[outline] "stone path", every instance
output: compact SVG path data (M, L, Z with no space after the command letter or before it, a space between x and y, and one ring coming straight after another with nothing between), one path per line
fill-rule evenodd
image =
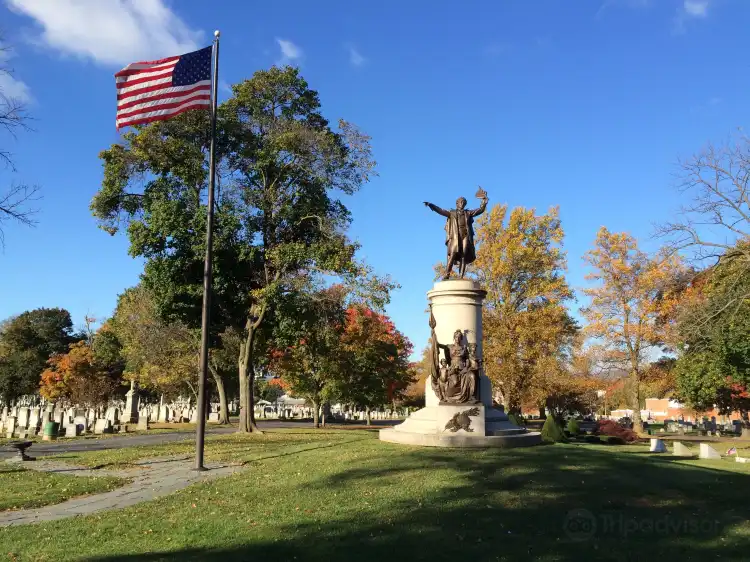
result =
M12 526L87 515L100 511L123 508L163 496L186 487L196 482L205 481L242 471L244 466L226 464L222 465L210 464L205 465L209 470L202 472L192 470L192 456L146 460L135 463L139 468L124 470L92 470L67 464L45 461L24 463L23 468L79 476L115 476L132 480L129 484L108 492L75 498L58 504L37 508L4 512L0 513L0 527Z

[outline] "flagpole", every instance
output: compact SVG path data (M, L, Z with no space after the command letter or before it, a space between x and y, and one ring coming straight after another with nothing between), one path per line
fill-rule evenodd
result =
M217 29L214 33L213 51L212 102L210 125L209 178L207 209L206 242L206 248L204 268L204 282L201 331L200 368L197 405L197 413L195 471L206 471L203 463L204 457L204 445L206 414L206 385L209 355L210 323L210 301L212 281L212 250L213 228L214 198L216 167L215 148L217 105L219 49L219 39L220 33Z

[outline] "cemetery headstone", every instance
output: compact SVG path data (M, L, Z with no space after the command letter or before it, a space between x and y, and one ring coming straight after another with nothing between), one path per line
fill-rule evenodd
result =
M650 452L657 453L663 453L667 452L666 446L663 440L655 438L650 438Z
M6 438L11 439L16 428L16 418L13 416L8 416L6 420L5 424Z
M28 428L30 411L28 407L20 407L18 410L18 414L16 420L16 424L17 428L23 427L25 429L27 426Z
M34 408L30 410L27 428L28 428L28 434L33 436L37 434L40 428L41 422L41 412L39 408Z
M94 434L101 434L112 433L112 429L111 420L104 418L106 419L97 419L95 423L94 430Z
M87 417L84 415L76 415L73 420L73 424L78 428L80 433L87 433L89 426Z
M675 441L673 444L673 456L686 457L693 457L694 453L687 447L681 442Z
M699 450L699 459L721 459L721 455L707 443L701 443Z
M132 384L130 390L126 394L126 400L122 418L125 423L135 422L138 417L138 403L139 401L137 392Z

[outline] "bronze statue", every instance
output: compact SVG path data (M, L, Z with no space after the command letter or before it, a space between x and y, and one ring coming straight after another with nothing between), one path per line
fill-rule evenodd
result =
M476 344L464 344L464 333L458 329L454 333L453 343L449 345L439 344L435 332L436 322L433 314L430 312L431 342L431 358L430 369L431 385L441 404L472 404L479 403L479 372L482 364L476 353ZM442 349L444 357L439 357Z
M444 428L445 431L456 432L461 429L467 432L474 432L474 430L471 426L471 420L470 416L479 416L480 412L478 406L470 409L458 412L447 422Z
M446 233L447 265L443 279L446 280L450 278L454 265L459 264L459 277L463 278L466 270L466 266L474 261L476 257L474 241L473 218L480 215L485 211L488 201L486 193L480 186L475 196L481 200L479 208L471 210L465 209L467 202L463 196L456 201L456 209L448 211L428 202L423 202L431 210L447 218L445 229Z

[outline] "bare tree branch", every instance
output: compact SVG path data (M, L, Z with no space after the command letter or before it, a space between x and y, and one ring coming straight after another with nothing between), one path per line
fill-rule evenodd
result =
M36 213L36 209L30 208L28 204L39 199L39 188L35 186L13 184L5 191L0 190L0 246L4 246L4 238L3 223L12 220L28 226L32 226L36 223L31 217ZM21 100L11 97L0 89L0 132L5 132L15 140L18 130L29 130L28 122L29 117ZM12 75L12 70L4 64L8 57L9 47L5 46L0 35L0 74ZM0 145L0 162L12 171L16 171L11 151Z

